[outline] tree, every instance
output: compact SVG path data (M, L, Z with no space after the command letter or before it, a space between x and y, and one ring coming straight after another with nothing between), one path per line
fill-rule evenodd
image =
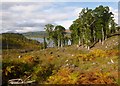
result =
M108 6L104 7L101 5L100 6L95 8L94 12L95 16L95 17L99 20L95 22L100 25L99 26L101 27L101 32L102 38L100 39L102 42L103 45L105 39L107 39L107 36L112 33L108 33L110 32L110 27L108 26L111 26L110 23L113 19L113 13L111 12L110 11ZM111 27L114 28L115 28L115 26ZM101 23L98 23L96 22L100 22ZM113 22L114 22L114 21L113 20ZM97 29L97 28L96 27L96 29Z
M56 33L58 34L57 39L58 37L58 47L61 47L59 46L63 47L64 40L65 28L63 26L59 25L58 24L55 28Z
M45 29L48 34L48 38L47 38L49 41L48 45L52 40L53 38L53 35L54 25L50 24L46 24L44 29Z
M114 21L113 13L111 12L110 11L108 6L104 7L101 4L100 6L95 8L94 10L86 8L83 8L81 12L79 14L79 18L76 19L70 27L69 29L70 29L72 33L71 34L72 41L73 43L77 43L78 45L82 45L89 49L90 49L90 46L97 42L98 41L99 41L103 44L105 39L107 39L107 36L112 33L115 33L116 31L116 23Z
M47 47L47 43L45 37L44 38L44 43L43 48L46 49Z
M60 25L58 25L54 28L54 25L50 24L45 25L45 29L47 31L49 37L48 38L51 43L51 41L54 41L55 46L62 47L65 45L65 41L66 39L65 39L65 28L63 26ZM52 40L50 41L50 40Z
M57 31L53 30L55 31L52 31L52 39L54 43L55 46L58 46L58 37L57 39L58 36Z
M54 29L54 25L50 24L46 24L44 29L46 30L49 36L48 39L50 40L52 37L52 33Z

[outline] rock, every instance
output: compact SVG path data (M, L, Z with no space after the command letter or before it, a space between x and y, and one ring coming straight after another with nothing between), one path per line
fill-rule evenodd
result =
M57 57L60 57L60 55L57 55Z
M70 56L75 56L73 54Z
M104 47L107 48L107 47L108 46Z
M115 63L114 62L111 58L111 63Z
M23 56L19 55L18 58L21 58Z
M64 62L68 62L69 60L68 59Z
M67 66L69 66L68 62L66 65Z
M75 67L74 63L73 65L72 63L72 67Z
M109 62L107 62L107 64L112 64Z
M79 47L79 45L76 46Z
M53 52L50 52L50 54L53 54Z

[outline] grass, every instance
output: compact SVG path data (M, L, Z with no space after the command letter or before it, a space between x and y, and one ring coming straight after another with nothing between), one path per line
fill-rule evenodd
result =
M120 53L114 46L112 48L108 49L105 48L105 45L98 46L93 48L90 50L89 51L85 49L77 48L76 44L71 46L67 46L63 48L49 48L42 50L35 50L30 52L24 53L20 53L19 51L21 50L8 50L9 54L7 56L6 53L8 51L4 50L3 51L3 73L4 77L6 80L3 79L3 83L5 83L8 79L15 78L24 78L32 74L33 76L30 78L35 80L39 83L46 84L102 84L114 84L119 83L118 78L118 56ZM116 37L113 37L108 40L105 41L107 41L106 43L114 39L114 41ZM11 71L7 71L6 68L8 67L11 68L11 69ZM15 73L19 73L18 72L22 74L20 75L14 75ZM5 71L9 72L8 73L8 75L5 75ZM19 55L23 56L20 58L18 58ZM112 59L114 63L111 62L111 58ZM12 68L10 67L14 66L15 68L14 68ZM21 68L18 70L19 69L14 69L17 68ZM98 44L100 45L98 42L97 46ZM112 42L111 45L113 45Z

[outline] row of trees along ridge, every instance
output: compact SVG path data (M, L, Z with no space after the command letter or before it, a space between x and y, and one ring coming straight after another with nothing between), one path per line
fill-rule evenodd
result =
M114 15L111 11L110 13L110 10L108 6L105 7L101 5L100 6L95 8L96 9L83 8L81 12L79 13L79 17L74 21L73 22L73 23L69 28L71 32L71 38L70 38L73 45L74 44L79 44L77 45L85 47L89 50L91 46L97 42L101 42L103 45L104 41L105 40L106 40L110 34L116 33L119 30L116 28L117 24L116 24L114 19ZM55 26L51 24L47 24L46 26L45 24L45 29L48 33L49 37L48 38L49 40L53 40L56 46L61 47L59 46L63 47L65 44L67 39L67 43L69 38L69 37L65 36L65 28L63 26L59 25L58 24L55 28Z

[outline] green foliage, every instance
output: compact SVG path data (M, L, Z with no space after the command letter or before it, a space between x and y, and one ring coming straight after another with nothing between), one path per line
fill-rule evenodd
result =
M15 61L16 62L12 61L9 61L3 60L2 70L2 74L3 78L2 79L2 83L4 84L7 82L5 81L10 79L17 78L21 78L21 77L30 75L30 72L32 72L31 66L32 67L34 66L28 63L19 62Z
M39 83L43 83L44 79L45 81L47 77L48 78L52 73L53 67L53 65L46 65L48 66L43 65L45 66L37 65L33 67L33 69L34 73L32 73L33 75L32 79L33 79L39 82Z
M108 50L104 51L100 49L95 49L91 51L87 54L80 54L76 57L84 59L82 60L84 61L91 61L97 58L102 58L100 59L108 57L117 56L119 55L119 51L117 50Z
M39 38L48 37L48 35L46 31L39 31L35 32L30 32L22 33L24 36L29 38L33 37L36 38L34 37Z
M63 47L64 37L65 32L65 28L63 26L59 25L58 24L55 28L55 32L57 33L58 45L59 48L60 46Z
M44 38L44 44L43 42L44 46L43 48L46 49L47 47L47 43L45 37Z
M55 26L55 29L54 26L51 24L47 24L46 26L45 24L45 29L47 32L49 36L48 37L49 41L52 40L54 41L55 45L55 46L62 47L65 45L65 40L68 40L66 39L65 38L65 28L63 26L59 25Z
M36 80L39 84L113 84L113 85L120 82L118 80L117 82L118 76L118 67L118 56L120 53L118 50L111 50L93 49L89 51L85 51L83 48L79 48L75 47L76 45L69 46L61 48L49 48L42 50L23 53L19 52L19 49L12 49L15 48L27 49L32 48L38 48L39 44L37 41L35 41L29 40L22 35L20 34L3 34L3 48L9 50L3 50L3 64L2 66L3 84L8 82L7 81L10 79L16 78L20 78L24 79L28 76L33 75L29 78L32 80ZM59 25L54 28L54 26L50 24L45 25L45 29L47 32L49 36L48 37L49 40L53 40L56 46L61 46L65 45L65 41L68 41L68 39L72 39L72 43L74 44L75 43L89 47L93 43L100 40L103 41L109 35L116 32L115 26L116 26L112 17L112 13L110 12L108 7L99 6L94 9L94 10L86 8L82 9L82 10L78 19L76 19L70 27L71 32L71 38L68 37L65 32L65 28L63 26ZM44 43L42 47L42 48L46 48L46 43L44 37ZM17 58L20 54L22 58ZM108 27L110 23L111 27ZM99 47L98 45L96 48ZM82 49L84 50L79 50ZM113 60L114 62L111 61Z
M40 47L40 43L34 40L32 40L28 39L21 34L15 33L3 33L2 36L2 49L36 49L34 48L39 49Z
M117 83L117 71L118 63L117 63L119 52L118 50L108 50L104 51L99 49L92 50L88 53L79 51L72 50L75 48L66 47L65 54L62 52L62 47L58 52L58 48L47 49L40 51L28 53L22 56L22 58L15 58L11 60L12 57L3 60L2 74L3 76L3 83L7 82L7 80L14 78L20 78L24 79L29 76L32 75L30 78L30 80L35 80L40 84L98 84L102 83L103 84L107 83L109 84L113 83L113 84ZM110 58L111 59L114 61L114 64L110 62ZM73 57L73 51L75 51ZM82 53L80 54L78 56L78 53ZM72 54L69 53L71 52ZM59 58L58 56L59 53ZM110 64L107 63L109 62ZM51 53L52 51L52 55Z
M117 31L118 31L116 27L116 23L115 23L113 18L113 14L114 13L110 12L109 7L105 6L107 7L103 7L101 4L98 8L97 6L96 8L92 10L93 9L83 8L82 10L79 14L79 18L74 21L72 25L71 25L69 29L70 29L72 33L71 34L71 38L73 43L77 43L79 45L84 45L89 49L91 45L95 43L95 42L99 40L104 41L108 36L109 35L116 32Z

